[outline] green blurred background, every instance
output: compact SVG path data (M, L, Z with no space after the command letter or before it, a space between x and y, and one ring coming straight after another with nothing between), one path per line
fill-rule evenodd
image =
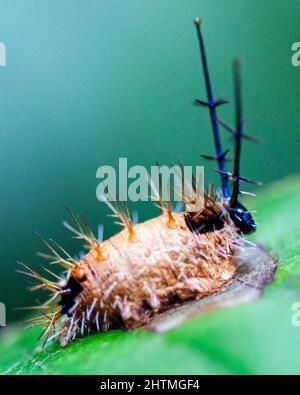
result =
M0 0L0 41L5 43L7 51L7 67L0 68L0 135L1 217L0 300L6 304L8 322L19 319L23 313L13 311L14 307L34 304L36 297L25 290L26 280L15 273L17 259L38 267L41 262L35 254L42 247L34 232L56 239L73 254L81 247L60 224L66 217L65 202L77 213L84 213L93 228L100 222L104 222L106 238L118 229L107 216L108 209L96 199L96 170L102 164L117 166L119 157L127 157L129 165L140 164L149 167L157 162L170 165L179 158L187 165L203 164L198 156L202 153L213 154L213 148L207 111L192 105L192 98L205 98L204 88L193 18L198 15L202 18L215 94L232 98L231 62L236 55L243 59L243 86L246 114L251 120L247 131L263 138L264 144L244 144L242 166L244 175L267 183L300 170L299 151L300 70L291 66L291 44L300 40L300 2L296 0L185 0ZM158 211L149 203L135 204L143 221ZM219 114L230 123L233 118L232 106L224 106ZM211 172L210 163L206 168L206 180L219 181ZM228 136L224 133L224 143L228 143Z

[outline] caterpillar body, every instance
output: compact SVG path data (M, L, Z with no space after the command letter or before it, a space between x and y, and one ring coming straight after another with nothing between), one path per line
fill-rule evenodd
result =
M235 141L234 173L225 172L225 163L227 151L222 152L219 131L220 122L215 111L225 100L214 100L209 76L203 39L200 27L200 20L196 19L195 24L199 42L208 102L196 100L196 104L207 107L209 110L216 149L216 157L203 156L217 162L222 184L222 190L215 192L211 189L206 193L202 192L201 207L194 211L173 212L171 204L161 203L162 215L140 224L133 225L126 205L122 207L107 202L124 227L122 231L105 241L96 238L87 224L83 223L70 211L75 227L65 223L66 227L70 230L89 247L89 252L79 260L75 260L58 243L42 240L53 254L42 256L68 269L64 279L45 269L58 280L54 281L46 279L26 265L22 264L27 270L22 272L39 281L31 290L45 289L53 292L51 298L40 306L33 308L42 310L43 314L28 321L29 327L45 326L43 334L47 340L59 338L62 345L66 345L79 334L83 335L92 331L105 331L117 328L133 329L144 326L163 313L190 301L197 301L221 292L239 277L237 255L245 243L244 235L253 232L256 226L250 212L239 202L240 181L250 181L240 175L240 163L241 139L246 136L243 132L239 61L234 63L234 82L236 102L236 128L231 128L223 122L223 126L232 133Z
M67 321L66 335L74 336L78 329L85 331L85 323L89 329L104 329L124 327L128 329L135 328L146 324L156 315L182 302L193 299L198 299L215 292L230 281L234 275L235 265L233 257L235 244L239 242L239 237L233 225L227 224L222 229L210 234L196 234L192 235L185 222L184 214L173 214L174 222L171 228L168 224L168 215L163 215L136 226L134 230L134 240L131 239L129 231L125 229L105 242L101 246L96 246L83 258L72 272L63 289L67 290L71 289L71 292L62 296L62 312L70 315L75 323L72 329ZM73 309L75 301L72 296L72 283L77 290L77 283L81 284L81 290L77 297L77 307Z

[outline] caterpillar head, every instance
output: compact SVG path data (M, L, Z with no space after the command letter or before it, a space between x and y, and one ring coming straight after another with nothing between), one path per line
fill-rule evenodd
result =
M229 210L229 214L231 219L235 225L238 230L245 235L253 233L256 229L256 225L255 221L250 213L245 206L238 202L237 202L235 206Z

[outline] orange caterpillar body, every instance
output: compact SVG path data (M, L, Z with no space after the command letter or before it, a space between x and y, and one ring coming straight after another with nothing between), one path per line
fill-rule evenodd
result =
M235 255L243 239L239 234L235 226L219 203L213 202L207 197L205 206L199 213L173 213L169 210L158 217L133 226L128 216L119 215L126 226L122 231L101 243L95 237L87 225L83 228L78 219L71 213L77 229L65 224L77 237L85 241L91 250L78 262L67 254L66 258L61 257L49 243L43 240L52 251L53 256L41 254L45 257L68 268L67 277L56 282L47 280L26 266L29 275L41 283L31 289L46 289L53 292L53 297L39 308L47 313L29 321L31 326L46 325L45 333L46 339L59 337L62 345L66 345L79 334L83 335L92 331L106 331L110 329L121 328L131 329L143 326L163 312L186 301L199 299L217 292L233 280L236 268ZM205 218L219 215L222 219L222 226L217 230L200 233L190 228L191 221L197 223ZM61 246L55 245L66 253Z
M198 299L215 292L231 280L235 271L235 265L233 257L236 243L240 239L233 224L227 224L221 229L215 232L206 234L194 234L187 228L183 213L172 215L174 221L170 227L167 213L134 227L134 238L127 228L104 242L101 246L97 245L85 256L71 272L69 278L63 288L68 290L73 282L80 285L82 289L76 298L65 298L71 301L70 306L65 306L64 311L71 316L64 324L61 336L64 344L77 335L77 331L102 330L121 327L130 328L135 328L146 324L151 318L177 304L192 299Z

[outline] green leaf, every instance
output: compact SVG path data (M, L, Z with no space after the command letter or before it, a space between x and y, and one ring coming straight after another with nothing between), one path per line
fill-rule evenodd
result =
M255 240L266 247L275 256L279 257L279 268L274 282L266 288L263 297L254 303L203 314L175 330L166 334L160 335L139 330L131 332L118 331L88 336L75 342L63 349L57 344L52 345L43 351L36 349L40 329L25 331L19 328L8 328L2 332L0 343L0 373L5 374L164 374L224 374L268 374L300 373L300 357L299 353L300 335L300 328L292 325L292 304L300 300L300 281L300 178L295 176L258 190L259 196L250 202L251 208L259 210L256 216L259 227Z

